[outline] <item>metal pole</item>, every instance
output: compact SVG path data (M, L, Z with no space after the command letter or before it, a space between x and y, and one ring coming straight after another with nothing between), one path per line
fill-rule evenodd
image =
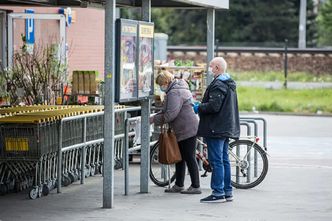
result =
M9 14L8 19L8 47L7 45L8 49L8 67L10 68L12 67L13 59L13 27L14 29L13 24L13 19Z
M85 180L85 172L86 156L86 145L83 145L81 148L82 152L81 165L81 179L80 183L83 184L84 184ZM86 143L87 127L87 119L88 118L84 117L83 122L83 143Z
M2 59L3 67L7 67L7 51L5 45L7 45L7 33L6 35L7 30L6 25L3 25L0 29L2 29L2 42L0 42L4 47L3 47L1 52L0 53L2 53ZM0 16L3 22L3 24L6 24L7 22L7 13L5 12L0 12Z
M252 123L254 126L254 132L255 140L258 135L258 129L257 122L253 119L247 119L249 120L244 120L248 123ZM254 177L257 177L257 160L258 162L257 157L258 159L257 151L254 151ZM247 177L249 183L250 181L250 171L251 165L249 165L248 170L248 175ZM248 161L250 161L251 155L251 153L249 153L248 156Z
M247 129L247 136L251 136L251 129L250 125L246 122L240 122L241 127L242 126L245 126ZM239 167L236 167L236 183L239 183L240 181L240 172ZM241 153L240 148L238 145L236 148L236 154L239 158L240 160L241 158Z
M207 10L207 67L206 72L207 70L208 72L209 63L213 58L214 54L215 40L215 9L212 8ZM211 75L207 72L207 80L206 85L208 85L212 82L213 78L212 75Z
M142 104L141 117L141 154L140 171L141 169L140 178L140 192L143 193L148 193L149 191L149 183L150 161L150 126L149 122L150 110L150 100L148 99L143 101L142 100L141 106Z
M61 193L61 189L62 169L62 125L63 123L61 119L60 123L58 130L59 128L59 139L58 156L58 164L57 183L57 193Z
M149 191L149 183L150 161L150 126L149 122L150 110L150 99L148 98L141 102L141 108L142 106L141 113L141 151L140 174L140 192L143 193L148 193ZM142 0L142 5L141 14L142 20L150 22L151 20L151 0Z
M150 22L151 20L151 0L142 0L141 16L141 19L144 21Z
M105 68L104 72L105 86L105 96L104 119L104 137L103 160L103 174L104 172L103 181L103 208L112 208L114 199L114 84L115 66L114 58L115 27L116 5L116 0L106 0L105 11Z
M285 45L284 60L284 73L285 79L284 84L284 88L287 89L287 85L288 69L288 58L287 54L288 50L288 39L285 39Z
M300 0L300 4L299 23L299 38L298 47L302 49L306 48L306 16L307 4L307 0Z
M129 162L128 157L129 139L129 120L128 117L125 121L125 132L124 137L125 141L124 150L124 160L125 182L125 195L128 195L129 177Z
M215 46L215 57L218 57L219 43L219 39L216 39Z
M60 39L61 51L60 60L62 65L66 64L67 62L66 44L67 43L66 38L66 19L64 15L61 15L59 22L60 24ZM64 74L64 80L66 83L67 79L67 74Z

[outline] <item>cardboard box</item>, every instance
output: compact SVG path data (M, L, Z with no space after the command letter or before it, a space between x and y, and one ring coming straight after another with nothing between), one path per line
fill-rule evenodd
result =
M97 92L96 76L98 72L96 71L91 71L90 74L90 93L92 94L96 94Z
M99 71L81 71L75 70L77 71L73 71L73 83L72 88L73 94L88 95L95 95L97 92L97 84L96 80L98 72Z
M77 71L73 71L72 78L72 94L76 94L78 93L78 89L79 79Z
M84 78L84 94L90 94L90 76L89 71L82 71Z
M84 73L83 75L82 71L78 71L79 78L78 79L79 85L78 89L79 87L79 94L83 94L85 93L84 86Z

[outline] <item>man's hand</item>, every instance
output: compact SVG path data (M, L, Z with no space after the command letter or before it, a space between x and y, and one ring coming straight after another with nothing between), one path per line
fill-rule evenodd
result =
M199 110L199 108L200 102L196 102L192 104L194 112L196 113L194 114L198 114Z

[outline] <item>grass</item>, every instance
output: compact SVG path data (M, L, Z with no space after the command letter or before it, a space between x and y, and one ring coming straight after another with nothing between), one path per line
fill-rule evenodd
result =
M332 89L303 89L299 90L285 89L278 89L278 90L253 87L239 87L237 91L238 93L239 107L240 111L254 111L252 110L271 112L284 112L307 113L315 113L319 112L331 114L332 112Z
M232 78L237 81L278 81L283 82L285 78L284 77L284 73L282 72L268 71L270 72L258 72L252 71L234 72L230 71ZM289 73L288 74L288 81L293 82L332 82L332 72L331 74L327 74L315 75L310 73L302 72L291 72Z

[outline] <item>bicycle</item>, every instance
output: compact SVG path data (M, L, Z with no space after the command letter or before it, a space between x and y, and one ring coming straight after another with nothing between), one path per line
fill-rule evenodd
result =
M240 189L247 189L252 188L260 184L264 179L268 171L268 160L266 151L258 144L259 138L257 137L242 137L237 140L231 140L229 144L229 155L231 166L231 174L232 179L231 182L233 187ZM150 155L150 178L155 184L161 187L167 186L175 180L175 164L171 165L163 165L158 162L158 153L159 141L151 148ZM213 172L207 158L207 145L199 139L197 139L196 155L196 159L202 162L203 168L205 171L202 177L206 177L208 172Z

